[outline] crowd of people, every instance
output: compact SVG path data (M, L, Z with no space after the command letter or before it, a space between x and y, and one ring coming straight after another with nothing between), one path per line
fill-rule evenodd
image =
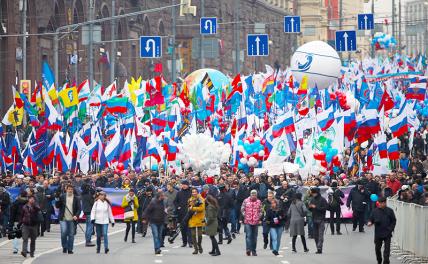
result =
M112 213L112 206L104 188L124 189L128 192L123 198L121 206L124 210L124 220L126 227L124 242L128 241L129 231L134 244L136 233L145 238L149 226L152 233L155 254L160 254L166 239L171 243L181 233L182 247L190 247L194 249L193 254L203 254L202 241L204 233L210 238L212 246L209 255L216 256L221 254L219 244L230 244L243 231L245 232L246 252L248 256L257 256L259 226L262 230L263 249L270 249L274 255L278 255L285 229L292 241L292 252L297 252L296 241L300 235L304 253L310 250L306 238L315 239L315 253L322 254L326 221L329 221L331 234L341 235L342 214L341 209L344 204L353 211L353 231L364 232L364 227L374 223L376 217L384 219L373 211L378 209L375 202L370 199L371 194L375 194L382 199L396 195L402 201L428 205L428 187L421 177L410 177L401 169L393 172L389 175L375 176L370 172L362 173L360 177L326 176L309 178L304 181L298 175L288 174L271 176L264 174L256 176L241 172L233 173L224 166L220 176L210 177L188 171L180 175L164 175L162 171L158 172L147 171L139 173L132 171L127 175L120 175L109 170L105 170L87 175L57 172L53 175L41 174L34 178L27 175L4 175L0 186L0 198L1 234L14 237L13 253L19 253L18 232L22 233L22 247L21 254L26 258L28 253L33 257L36 249L36 238L50 232L52 221L51 216L54 212L54 207L58 209L58 220L60 225L63 253L73 254L74 239L78 225L85 233L86 247L96 246L96 252L100 253L102 238L105 253L109 253L108 234L109 223L114 227L115 220ZM11 199L8 188L19 188L20 192L16 199ZM341 190L342 186L354 186L346 200ZM321 195L320 188L328 188L326 199ZM307 192L302 192L299 186L310 186ZM92 237L96 232L96 244L91 243ZM326 220L326 211L331 216ZM85 231L80 223L85 223ZM30 249L26 248L30 239Z

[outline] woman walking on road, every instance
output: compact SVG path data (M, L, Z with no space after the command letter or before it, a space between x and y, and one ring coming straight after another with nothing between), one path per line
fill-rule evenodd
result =
M203 253L202 244L202 235L203 229L202 229L205 225L205 204L204 200L198 192L197 188L192 188L191 192L191 196L188 202L188 208L189 206L188 212L189 216L191 216L188 222L188 225L191 230L192 242L193 242L194 250L193 254L195 255L199 253L201 254Z
M272 253L276 256L280 254L278 253L280 246L282 233L283 233L286 217L285 212L280 208L278 200L274 199L271 200L270 208L267 210L266 215L266 221L269 227L270 231L270 235L272 242Z
M292 238L292 251L296 253L296 242L297 236L301 236L302 245L303 243L304 252L308 252L306 243L304 225L305 227L305 219L304 219L308 212L306 207L302 201L302 193L296 193L294 197L295 198L292 203L288 211L288 215L290 219L290 235Z
M96 244L97 248L95 252L100 253L101 239L102 235L104 239L104 247L106 255L109 251L108 244L108 224L111 223L113 228L115 223L113 215L110 201L106 197L106 193L102 190L98 195L97 199L94 204L91 211L91 217L92 221L95 226L97 239L96 240Z
M219 206L217 201L212 195L208 195L206 198L206 209L205 213L206 223L206 228L205 233L210 237L212 244L212 248L211 252L208 253L213 256L217 256L221 255L216 238L217 233L218 229L218 218Z
M130 230L131 228L132 243L135 243L135 224L137 223L138 219L138 213L137 211L139 207L139 204L137 196L136 197L135 192L131 187L128 194L123 197L122 204L122 208L124 208L125 213L124 220L125 224L126 222L126 229L124 241L127 242L128 236Z

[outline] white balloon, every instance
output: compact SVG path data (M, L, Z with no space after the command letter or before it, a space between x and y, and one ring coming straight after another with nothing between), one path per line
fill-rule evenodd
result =
M244 146L240 145L239 145L237 149L238 151L244 153L245 151Z
M251 167L255 167L257 163L257 161L254 157L250 157L248 161L248 165Z
M312 41L299 47L293 55L291 61L291 68L294 78L300 83L305 75L308 77L308 89L317 86L319 90L328 88L331 84L335 83L340 75L341 63L338 53L328 44L322 41Z
M240 163L245 164L247 164L248 160L245 158L241 158L240 161Z
M265 155L265 152L266 151L262 150L258 152L258 154L261 158L262 157Z

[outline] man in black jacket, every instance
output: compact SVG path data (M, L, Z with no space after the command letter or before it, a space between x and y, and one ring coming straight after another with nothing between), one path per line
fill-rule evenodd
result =
M93 231L93 225L91 221L91 211L94 203L95 197L95 189L91 186L90 181L85 181L81 188L82 190L81 194L82 204L82 210L85 216L86 229L85 232L85 242L86 240L85 246L88 247L92 247L96 245L91 242L91 239Z
M227 242L229 245L232 241L231 235L228 227L228 223L230 215L230 211L232 210L233 206L233 200L230 194L227 192L226 187L223 183L218 186L219 190L219 193L217 197L220 209L219 210L219 228L218 226L219 232L219 240L218 244L222 244L223 242L223 231Z
M182 247L186 247L188 243L189 247L193 247L191 237L191 233L189 228L188 227L188 223L182 220L184 220L188 211L188 200L190 199L191 195L191 191L189 188L189 183L186 179L181 182L181 189L177 194L176 198L174 202L174 205L177 211L177 214L178 220L180 224L180 229L182 237L182 241L183 241Z
M28 201L22 208L22 212L20 222L22 225L22 236L23 242L21 255L27 258L28 239L30 239L30 256L34 258L34 254L36 245L36 240L38 233L38 213L40 210L39 206L36 205L36 200L34 196L29 196Z
M143 213L143 223L149 223L152 230L153 237L154 241L154 246L155 254L161 254L162 235L167 215L164 200L165 196L163 192L159 191L151 201L148 206Z
M375 194L379 196L381 192L380 184L373 179L373 175L371 172L367 172L365 177L366 177L365 187L367 192L367 195L370 197L371 194ZM375 207L376 202L372 202L369 198L368 202L367 211L365 219L366 221L364 222L367 222L368 217L371 215L372 211Z
M316 254L322 254L323 244L324 239L325 221L325 217L328 206L326 199L321 196L319 187L311 188L311 195L312 197L309 203L309 209L312 213L313 223L313 234L317 249Z
M59 216L61 235L61 242L63 249L63 253L73 254L74 238L76 231L76 226L78 218L81 212L81 203L77 196L74 193L74 188L70 183L66 188L66 193L59 196L55 198L56 202L55 205L59 210Z
M336 231L337 235L343 235L340 231L341 219L341 205L343 205L342 198L344 198L344 194L338 187L337 181L333 181L331 185L331 189L328 192L328 200L330 216L330 224L331 234L334 235L334 225L336 222Z
M2 227L0 234L0 238L6 234L6 230L8 225L10 213L10 208L11 200L9 195L5 188L3 183L1 183L0 188L0 224Z
M236 198L235 213L236 214L238 219L237 224L236 231L239 235L241 224L239 220L241 219L241 208L244 200L250 196L250 191L249 186L246 182L247 177L244 177L240 179L239 187L235 190L236 194Z
M359 232L364 232L364 228L365 220L364 218L368 200L369 197L364 187L361 182L358 182L356 187L353 188L350 193L347 200L347 207L350 208L352 204L353 218L353 231L355 231L358 225L359 229Z
M386 206L386 198L382 197L378 199L379 207L374 209L369 219L368 226L375 225L375 233L374 238L376 255L378 264L382 264L382 253L381 251L382 245L384 242L383 264L389 264L391 238L395 228L396 222L396 218L393 210Z

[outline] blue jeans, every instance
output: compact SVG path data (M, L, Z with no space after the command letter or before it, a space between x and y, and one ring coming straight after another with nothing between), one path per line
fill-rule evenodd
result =
M258 229L258 225L253 225L245 224L246 242L246 250L249 251L255 252L256 250L257 243Z
M231 231L231 233L237 233L238 229L238 225L237 227L238 222L237 211L234 209L236 208L232 208L232 210L230 212Z
M278 252L280 247L281 239L283 231L283 227L282 226L280 227L270 227L270 233L272 244L272 251L274 251Z
M75 230L75 225L74 221L60 221L61 241L61 242L63 249L65 249L69 251L73 251L74 242Z
M86 224L85 237L86 243L90 243L91 241L92 234L93 230L93 225L91 221L90 214L85 214L86 218Z
M151 227L155 251L158 250L160 250L162 240L162 236L164 225L165 224L157 224L151 223L150 225Z
M99 250L101 245L101 236L103 236L104 240L104 248L107 249L108 249L108 224L95 224L96 230L96 234L97 238L96 242L97 246L97 250Z

